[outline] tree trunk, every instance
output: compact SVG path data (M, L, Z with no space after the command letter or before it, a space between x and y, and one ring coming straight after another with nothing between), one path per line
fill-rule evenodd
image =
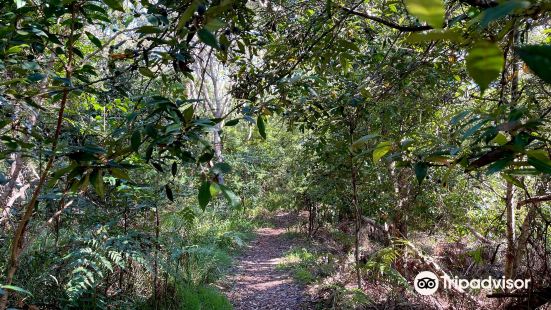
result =
M528 207L529 209L527 214L522 223L518 239L516 243L516 251L513 263L512 272L512 277L516 277L518 270L527 250L526 248L531 231L531 226L536 216L539 205L542 202L532 202ZM541 194L546 192L546 188L548 183L544 181L540 185L537 190L537 194Z
M397 170L393 162L390 167L390 174L393 179L394 187L395 198L397 202L394 214L392 221L391 236L395 238L403 239L407 239L408 235L407 222L407 207L408 203L409 187L406 182L405 176Z
M197 90L194 86L190 88L194 89L197 97L203 97L205 111L211 112L214 118L223 118L228 109L229 101L227 93L227 88L225 84L223 68L221 63L216 60L216 57L210 53L205 55L205 59L199 61L195 69L198 75L202 77L200 86ZM223 122L219 122L214 126L213 137L214 158L216 163L224 162L223 153L223 144L221 134L223 126ZM224 185L224 175L221 173L217 175L217 182Z
M3 209L6 208L7 203L9 199L12 195L14 189L18 178L22 168L22 164L21 153L17 152L12 155L13 157L13 161L10 170L9 179L8 183L4 187L2 193L0 196L0 205Z
M504 271L505 277L511 279L514 275L514 262L518 259L515 257L516 253L515 211L516 208L515 189L513 184L507 181L506 190L506 217L507 221L506 234L507 243L505 269ZM512 111L516 105L519 97L518 86L519 59L513 51L511 58L512 74L512 79L510 93L510 107ZM516 29L516 25L514 25L511 35L512 40L511 44L514 49L520 37L520 32Z
M352 153L350 153L351 176L352 196L352 205L354 213L354 220L355 224L354 235L354 256L355 260L356 280L358 289L362 289L362 283L360 265L360 235L362 220L362 214L358 199L357 186L357 176L358 172L354 161L354 157ZM352 145L354 141L355 123L354 117L353 115L350 121L349 130L350 145Z
M154 290L154 308L157 310L158 308L159 295L158 278L158 258L160 247L160 243L159 237L160 231L159 229L160 225L159 214L159 210L158 212L159 206L157 205L156 204L154 213L155 233L155 239L156 239L155 243L154 266L154 278L153 282Z
M215 129L213 135L214 154L216 162L220 162L219 163L224 161L222 153L223 146L222 144L222 140L220 134L221 129L221 125L220 123L215 126ZM220 184L224 184L224 175L220 172L217 176L218 182Z
M45 167L40 176L29 202L25 206L22 217L17 226L12 240L7 268L6 272L5 285L11 285L19 266L20 255L21 255L27 228L38 202L38 198L45 183L48 178L50 170L53 166L56 152L61 134L64 114L69 97L69 89L65 88L62 92L62 96L59 107L54 135L51 148L51 154ZM73 25L69 34L67 44L68 53L67 54L67 60L65 70L65 79L71 80L72 74L74 35L75 30ZM0 300L0 310L7 309L9 295L7 290ZM76 14L73 9L71 13L73 20L76 19Z
M213 99L214 109L213 113L216 118L222 118L224 115L225 106L227 102L224 102L219 83L219 72L215 72L215 70L212 60L210 63L210 75L212 83L213 91ZM220 163L224 161L222 153L223 147L222 140L220 134L222 130L222 122L215 125L215 129L213 133L213 138L214 150L216 161ZM221 172L218 176L218 184L224 184L224 177Z
M16 201L20 198L26 199L25 198L25 194L26 190L30 187L30 184L25 184L25 185L15 192L13 194L10 198L5 204L1 214L0 215L0 226L4 226L4 228L8 228L12 225L9 224L11 210Z
M355 244L354 253L356 269L356 276L357 286L360 290L362 286L360 267L360 241L361 222L362 220L361 215L361 211L360 207L358 203L357 190L357 172L353 163L352 165L351 176L351 180L353 192L352 203L354 208L355 216L355 225L354 240Z
M507 244L505 264L504 271L505 277L509 279L512 278L513 272L513 268L515 257L515 242L516 238L515 233L515 188L513 184L507 181L506 188L506 195L505 199L506 205L506 234Z

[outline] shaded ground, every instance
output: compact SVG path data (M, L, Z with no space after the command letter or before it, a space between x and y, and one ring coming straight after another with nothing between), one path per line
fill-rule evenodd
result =
M295 283L291 274L287 271L276 269L278 263L282 260L284 253L290 249L295 243L292 238L285 237L286 228L292 223L294 218L291 214L283 213L277 215L274 219L275 228L262 228L257 231L257 237L250 245L243 255L239 258L238 263L228 280L228 284L225 290L228 297L234 306L236 310L263 309L309 309L310 300L299 284Z

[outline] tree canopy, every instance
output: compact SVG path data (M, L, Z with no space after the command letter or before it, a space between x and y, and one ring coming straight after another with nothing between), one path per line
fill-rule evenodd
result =
M327 235L330 240L344 240L337 256L354 256L344 271L362 294L368 294L365 283L378 274L398 292L414 280L412 261L439 274L497 275L507 278L532 279L531 293L504 291L508 308L527 304L532 310L550 300L551 224L551 49L550 0L328 0L324 1L158 0L0 0L0 241L0 309L35 305L44 308L115 308L194 309L189 300L211 296L202 308L224 309L232 306L211 287L230 263L229 253L242 247L267 210L294 210L304 217L305 233L312 240ZM465 242L465 255L473 258L473 265L431 264L427 256L438 256L441 241ZM487 297L451 289L471 306L489 306ZM365 240L376 240L383 248L370 252ZM362 308L341 300L341 308Z

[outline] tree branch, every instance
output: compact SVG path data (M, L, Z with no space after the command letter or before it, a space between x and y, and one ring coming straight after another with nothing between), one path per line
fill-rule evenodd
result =
M360 12L341 6L339 8L351 14L365 18L382 24L391 28L399 30L403 32L416 32L428 30L433 29L432 27L427 25L423 26L406 26L400 25L391 21L389 21L379 17L370 15L366 13Z
M544 202L549 201L551 201L551 194L545 194L547 195L543 195L537 196L524 200L518 202L517 206L519 206L519 207L527 204Z
M469 5L481 8L489 8L497 6L499 4L494 0L458 0L462 3L469 4Z
M480 233L473 227L469 224L466 224L465 226L477 239L483 243L491 245L496 244L493 241L485 237Z

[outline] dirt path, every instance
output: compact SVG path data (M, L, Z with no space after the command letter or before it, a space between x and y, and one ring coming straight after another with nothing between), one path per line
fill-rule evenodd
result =
M239 258L239 262L229 279L230 284L226 291L228 297L236 310L267 309L274 310L293 309L308 309L309 299L300 286L294 282L292 275L286 271L276 269L278 263L282 260L284 253L290 249L294 244L293 240L285 236L286 229L293 218L289 213L276 215L274 220L275 228L262 228L257 231L257 238L249 246L245 253Z

